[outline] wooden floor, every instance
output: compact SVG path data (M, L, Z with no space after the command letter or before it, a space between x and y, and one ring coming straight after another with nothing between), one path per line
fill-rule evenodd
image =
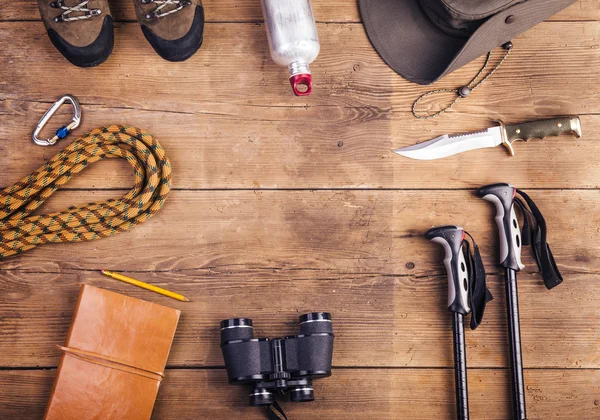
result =
M298 314L323 309L333 313L336 337L333 376L315 383L316 401L306 405L285 404L291 419L454 419L452 340L441 249L421 236L432 224L461 224L479 240L494 299L479 330L467 332L470 400L472 419L510 419L510 402L504 286L495 263L497 249L492 206L474 197L473 188L496 181L510 182L530 192L550 225L549 240L566 281L558 288L546 291L528 249L523 258L527 266L519 280L528 419L600 419L600 141L600 8L598 0L582 0L514 40L515 51L495 76L448 114L429 122L416 121L410 114L411 102L429 88L409 83L388 69L368 42L354 0L313 0L323 50L314 65L314 95L304 99L292 97L285 72L269 60L259 0L204 0L207 18L204 46L195 57L180 65L162 61L143 38L130 0L111 0L116 22L116 46L108 62L94 69L79 69L68 64L50 44L33 1L0 2L0 186L7 186L35 169L65 146L37 147L28 139L35 124L50 103L67 92L77 96L83 105L83 123L76 133L112 123L137 125L156 135L172 159L175 187L164 209L152 220L128 233L92 243L48 246L0 262L0 419L40 419L60 360L56 345L64 343L80 284L87 283L179 308L183 312L154 414L155 419L197 419L264 418L260 410L246 406L246 389L228 385L219 348L219 320L240 316L253 317L257 334L271 336L295 334ZM517 144L515 159L500 149L477 151L434 162L411 161L392 154L389 150L446 133L485 128L494 118L512 122L561 114L580 114L584 135L579 141L569 137ZM103 162L90 168L49 201L45 210L122 195L132 183L131 169L123 162ZM117 270L185 294L194 302L180 303L101 277L98 269ZM457 87L469 80L483 62L479 60L444 78L436 87Z

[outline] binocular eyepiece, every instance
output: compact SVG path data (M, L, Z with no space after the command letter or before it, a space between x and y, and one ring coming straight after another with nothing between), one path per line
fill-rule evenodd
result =
M330 314L325 312L314 312L299 316L300 335L273 339L265 338L254 338L252 320L247 318L237 318L221 321L221 347L229 381L233 384L253 384L254 388L249 397L249 403L252 407L274 404L276 394L287 394L292 402L314 401L314 392L311 380L331 375L332 352L334 336Z

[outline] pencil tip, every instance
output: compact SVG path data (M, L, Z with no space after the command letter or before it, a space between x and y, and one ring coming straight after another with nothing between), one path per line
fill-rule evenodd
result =
M186 302L190 302L192 301L188 298L184 297L184 300L182 301Z

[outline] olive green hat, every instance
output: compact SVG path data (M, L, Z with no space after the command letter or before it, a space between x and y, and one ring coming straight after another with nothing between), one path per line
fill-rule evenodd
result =
M430 84L482 55L503 44L575 2L575 0L359 0L360 11L369 39L384 61L394 70L406 79L421 84Z

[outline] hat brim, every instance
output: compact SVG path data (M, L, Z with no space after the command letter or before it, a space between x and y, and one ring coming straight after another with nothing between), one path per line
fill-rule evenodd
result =
M508 41L575 2L577 0L529 0L510 7L494 15L487 20L468 38L460 38L454 37L436 28L425 14L417 0L358 0L362 18L368 37L376 50L385 62L395 71L407 80L421 84L429 84ZM507 16L513 16L510 23L506 23Z

